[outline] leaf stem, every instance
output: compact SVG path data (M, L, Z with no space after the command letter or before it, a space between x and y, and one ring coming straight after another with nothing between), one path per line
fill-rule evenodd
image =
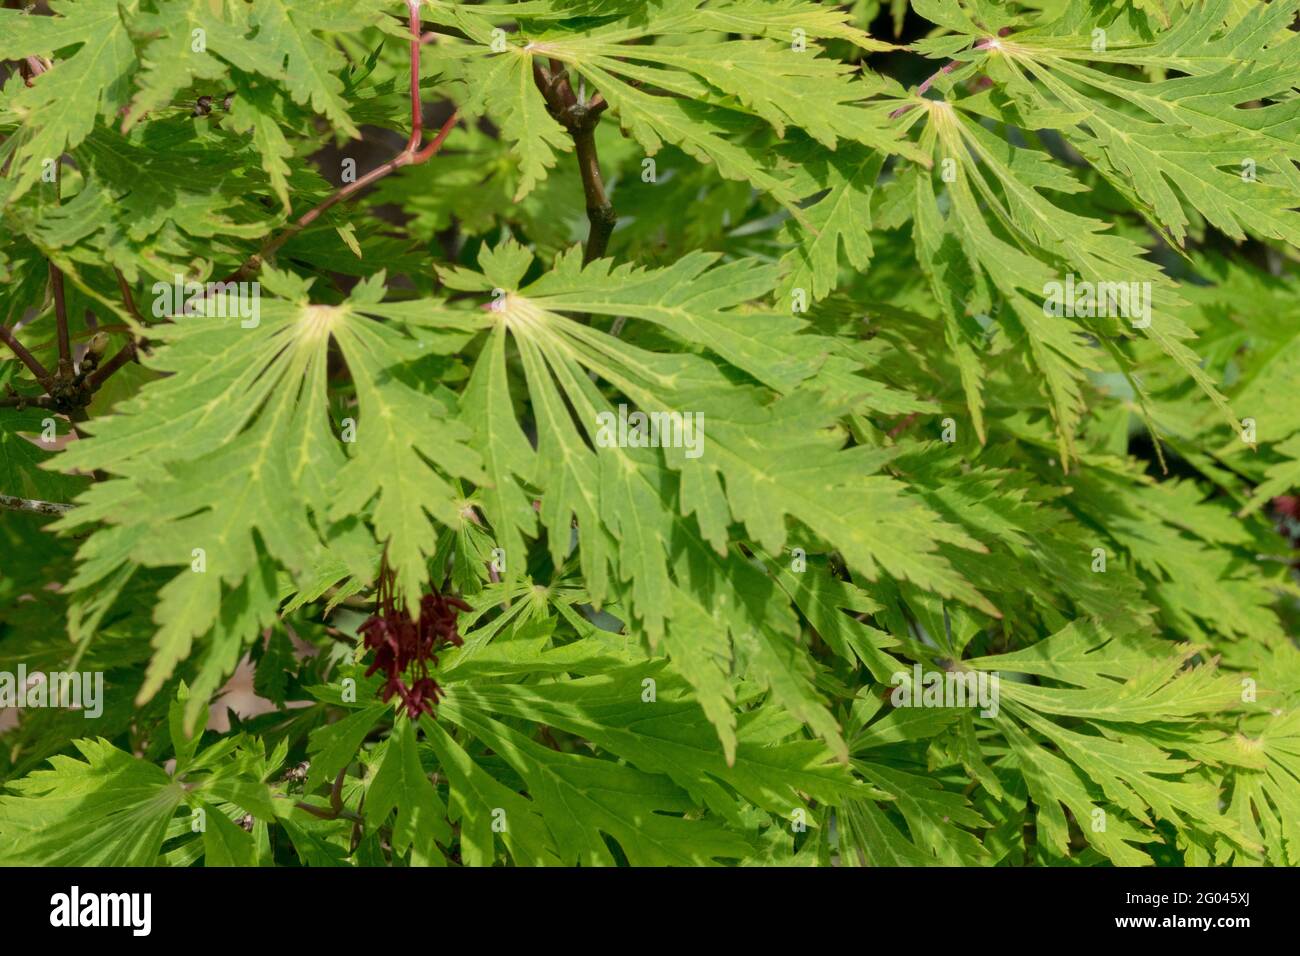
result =
M139 322L143 324L144 320L136 305L128 283L124 275L120 270L115 268L114 270L120 294L123 300L124 305L130 315Z
M346 772L346 765L338 774L332 786L329 799L331 810L326 810L312 805L304 801L296 801L295 806L300 809L322 819L330 820L342 818L361 825L363 821L360 815L344 807L341 794Z
M422 32L419 16L420 0L407 0L409 18L410 42L410 81L411 131L405 151L412 153L419 149L423 136L423 112L419 89L422 40Z
M238 281L256 273L267 259L271 257L288 241L302 231L329 209L399 168L424 163L437 153L459 118L459 110L454 110L433 140L421 148L424 131L419 85L421 56L423 41L418 13L420 0L407 0L410 34L410 85L411 133L405 147L398 155L351 183L345 184L316 206L309 210L287 228L269 240L225 281Z
M953 72L965 63L955 60L950 60L918 86L916 93L918 97L923 96L940 77ZM987 37L978 41L971 49L979 51L985 51L997 45L997 38ZM890 119L897 118L916 108L917 104L911 103L898 108L889 114ZM1010 32L1010 28L1004 28L998 32L998 38L1005 36Z
M406 149L388 161L353 182L342 187L304 214L290 226L274 237L244 263L227 281L237 281L255 273L266 259L274 255L287 241L295 236L335 205L347 199L357 192L403 166L420 164L426 161L436 153L459 118L459 111L454 111L433 141L421 150L414 153Z

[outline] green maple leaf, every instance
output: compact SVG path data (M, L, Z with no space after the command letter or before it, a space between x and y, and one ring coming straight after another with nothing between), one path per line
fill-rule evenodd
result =
M448 271L443 278L457 289L501 290L504 297L481 320L492 336L472 380L479 407L493 417L478 424L477 435L499 444L482 450L485 459L504 463L494 475L499 488L523 473L533 476L542 498L540 516L557 562L567 554L570 524L576 519L580 559L594 597L604 598L608 563L629 586L627 604L654 641L665 636L671 653L689 655L686 675L703 692L728 747L735 746L719 671L727 656L726 643L705 649L685 643L682 623L731 617L728 627L760 682L768 685L831 740L839 736L812 687L811 674L792 651L785 622L775 627L765 608L774 597L770 583L755 583L724 603L701 601L692 593L707 593L717 572L737 575L739 564L727 549L730 524L737 520L770 552L786 545L788 515L841 548L851 563L872 579L883 571L917 580L990 609L989 603L956 575L938 552L940 542L979 549L983 546L936 519L886 476L866 477L865 449L846 450L830 426L835 411L810 397L793 397L764 406L757 391L730 387L702 360L644 352L566 318L560 310L636 317L695 340L774 386L799 381L825 358L817 336L799 336L793 319L731 314L727 308L771 286L774 273L735 265L701 275L710 257L693 257L665 270L610 270L602 263L582 270L573 256L562 257L554 271L515 291L530 257L510 244L482 257L485 275ZM598 442L596 422L610 407L586 373L594 372L642 408L702 408L710 450L694 461L680 449L666 449L665 463L636 448L589 448L583 440ZM520 349L526 379L540 416L537 448L531 451L510 421L494 422L509 407L501 365L506 331ZM489 519L511 543L534 531L533 516L517 491L507 501L494 492L483 498ZM692 562L674 570L663 557L675 541L691 542ZM741 330L761 321L782 337L748 338ZM905 549L892 545L905 527L912 546ZM859 511L845 515L844 501L855 500ZM684 619L666 629L664 621L680 615ZM464 312L451 312L447 321L459 322ZM671 504L674 483L680 503ZM494 394L482 392L495 379Z
M0 58L19 59L34 55L49 57L76 45L76 52L40 75L39 81L6 94L3 108L23 119L22 131L6 140L3 152L12 164L7 202L14 200L40 181L48 163L57 163L62 154L79 145L93 129L98 118L111 118L129 101L131 76L135 68L135 47L121 13L134 11L138 4L121 5L115 0L80 0L51 4L55 17L31 16L7 8L0 13Z
M104 713L90 741L75 710L27 709L0 749L0 864L216 866L598 865L1294 865L1300 858L1300 654L1294 643L1294 530L1283 503L1300 481L1300 288L1291 272L1300 238L1300 0L1146 0L1007 5L988 0L423 1L54 0L48 12L0 11L0 57L16 65L0 94L0 314L9 333L60 378L62 397L40 398L26 356L0 355L0 493L74 505L54 523L19 513L0 521L0 664L105 672ZM442 692L415 722L386 700L359 638L380 568L391 569L406 613L431 590L469 603L429 667ZM1048 289L1066 278L1149 287L1150 322L1063 310ZM945 677L998 676L998 707L902 705L892 691L917 668ZM209 731L208 707L244 659L276 711ZM411 93L431 117L461 111L446 148L428 162L390 161L410 130ZM886 12L929 20L909 51L933 59L925 85L864 30ZM129 341L140 353L72 412L59 345L65 315L77 379ZM199 280L232 272L261 286L215 288L192 312L160 302L175 274ZM578 249L593 173L619 212L618 228ZM331 149L346 140L378 188L336 190ZM571 135L582 110L551 113L537 81L600 112L591 140ZM662 442L617 427L624 413L649 415ZM418 15L420 64L411 91L409 12ZM273 776L304 749L310 772ZM267 728L273 751L239 729Z
M1146 862L1130 844L1154 842L1151 814L1246 847L1246 834L1219 810L1217 788L1208 776L1191 774L1196 764L1176 754L1191 744L1158 730L1149 740L1140 726L1153 722L1187 722L1201 714L1216 713L1240 700L1240 682L1230 675L1217 675L1209 665L1187 670L1183 666L1193 650L1159 658L1157 650L1147 642L1112 636L1092 627L1073 625L1024 651L966 662L975 669L1041 674L1076 687L1040 687L1001 680L1003 713L998 719L1039 808L1041 826L1059 851L1066 850L1063 805L1079 820L1093 820L1097 809L1109 815L1105 827L1084 827L1085 838L1118 864ZM1046 717L1050 714L1087 720L1093 732L1085 733ZM1038 732L1058 749L1053 754L1032 743L1026 731Z
M632 865L704 865L744 856L748 848L744 840L711 821L676 815L691 808L691 801L665 776L644 773L630 767L574 754L556 753L450 697L440 708L441 717L458 724L498 752L524 780L530 795L550 827L565 864L610 865L615 860L599 834L605 832L615 839ZM589 827L578 820L594 823Z
M359 309L374 309L375 283L360 286L354 303L332 306L310 304L305 286L267 275L265 280L290 298L260 302L256 320L245 302L219 295L207 300L197 315L159 329L166 344L154 357L158 367L179 374L155 383L96 427L96 440L83 443L65 460L68 467L103 468L121 477L88 492L84 506L67 518L69 528L96 520L121 525L142 501L152 502L152 523L98 534L85 547L90 560L102 554L149 566L188 566L164 588L157 612L156 654L141 697L148 698L190 651L193 641L215 628L222 648L202 685L212 691L237 660L237 649L266 623L278 597L267 555L295 574L306 572L323 545L317 522L350 515L374 499L373 520L408 600L414 604L426 578L425 557L434 549L434 519L450 524L461 520L454 487L428 464L435 460L466 476L478 475L477 460L461 442L466 435L447 414L441 421L427 412L438 404L388 372L424 353L419 343L362 316ZM359 407L355 456L350 459L327 413L325 364L330 340L339 342L355 378ZM226 494L227 475L243 475L239 494ZM246 595L239 604L222 604L227 589Z
M189 691L183 685L170 708L172 739L177 760L174 773L118 749L102 738L77 739L73 744L83 759L60 755L50 758L50 767L5 785L14 793L0 796L0 859L5 865L156 866L164 839L176 835L174 822L184 823L183 832L191 832L190 819L173 818L184 803L198 810L208 801L232 802L263 820L273 819L276 813L267 787L254 777L254 765L265 760L230 759L232 751L242 742L235 737L198 752L199 734L187 739L182 727ZM236 851L227 828L234 826L227 821L213 824L220 832L205 844L221 843L211 851L217 859ZM222 811L209 806L210 815L222 816Z
M818 53L816 37L845 39L869 51L890 48L849 25L845 14L806 4L778 11L750 3L725 3L702 9L695 3L673 3L648 23L639 11L611 10L623 16L596 27L584 19L576 27L554 21L583 15L582 10L558 11L543 5L456 7L433 3L430 16L468 33L471 44L446 48L445 55L459 67L472 93L468 106L497 118L524 171L515 201L527 194L557 162L556 151L569 148L563 129L547 112L542 95L533 82L533 70L561 63L601 92L618 121L652 157L668 142L701 162L712 163L725 178L746 180L788 206L798 218L800 194L766 169L744 139L746 114L760 118L781 138L791 126L802 129L832 149L844 139L890 152L917 155L879 111L864 106L886 87L881 79ZM541 29L524 32L504 41L494 22L498 18L515 18L527 26L535 16ZM756 34L754 39L718 40L714 31ZM644 43L651 37L667 42Z
M393 849L400 854L412 850L412 863L441 865L446 862L436 848L435 840L448 844L452 834L446 818L446 811L421 764L416 746L414 725L403 721L390 738L383 761L367 791L366 816L372 825L383 821L393 809L397 809L397 818L393 833Z
M155 864L168 824L184 797L180 784L160 768L131 756L102 740L79 740L76 745L85 761L63 756L51 758L52 769L39 771L10 786L20 795L0 797L0 858L8 865L80 865L143 866Z

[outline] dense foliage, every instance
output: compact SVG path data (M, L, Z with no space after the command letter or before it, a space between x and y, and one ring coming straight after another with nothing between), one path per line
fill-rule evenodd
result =
M1300 864L1300 661L1295 553L1300 475L1300 0L923 0L837 4L789 0L54 0L0 10L0 389L0 794L0 864L411 865L769 864L908 865ZM58 674L85 675L79 706L56 706Z

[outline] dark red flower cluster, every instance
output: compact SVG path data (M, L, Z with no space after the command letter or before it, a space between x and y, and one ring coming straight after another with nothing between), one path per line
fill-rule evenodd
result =
M422 713L433 715L433 707L444 692L429 674L429 665L437 666L436 649L447 644L461 646L463 642L458 632L457 618L460 612L471 610L471 606L456 596L443 595L436 590L421 597L419 619L412 619L405 604L395 598L392 573L385 567L379 581L376 612L359 627L366 649L375 651L375 657L365 676L382 670L387 678L379 696L387 702L395 695L401 699L411 719L416 719Z

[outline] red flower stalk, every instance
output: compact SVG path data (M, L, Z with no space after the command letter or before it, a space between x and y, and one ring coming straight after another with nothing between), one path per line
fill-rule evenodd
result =
M444 692L429 674L429 665L437 666L436 649L447 644L460 647L463 643L458 631L457 619L460 612L473 609L457 596L440 594L436 589L421 598L419 620L412 619L404 602L398 602L395 593L393 572L385 565L379 577L375 613L358 628L366 648L375 652L375 657L365 676L382 670L387 678L379 694L386 703L395 695L401 699L411 719L416 719L422 712L433 716L433 707Z

